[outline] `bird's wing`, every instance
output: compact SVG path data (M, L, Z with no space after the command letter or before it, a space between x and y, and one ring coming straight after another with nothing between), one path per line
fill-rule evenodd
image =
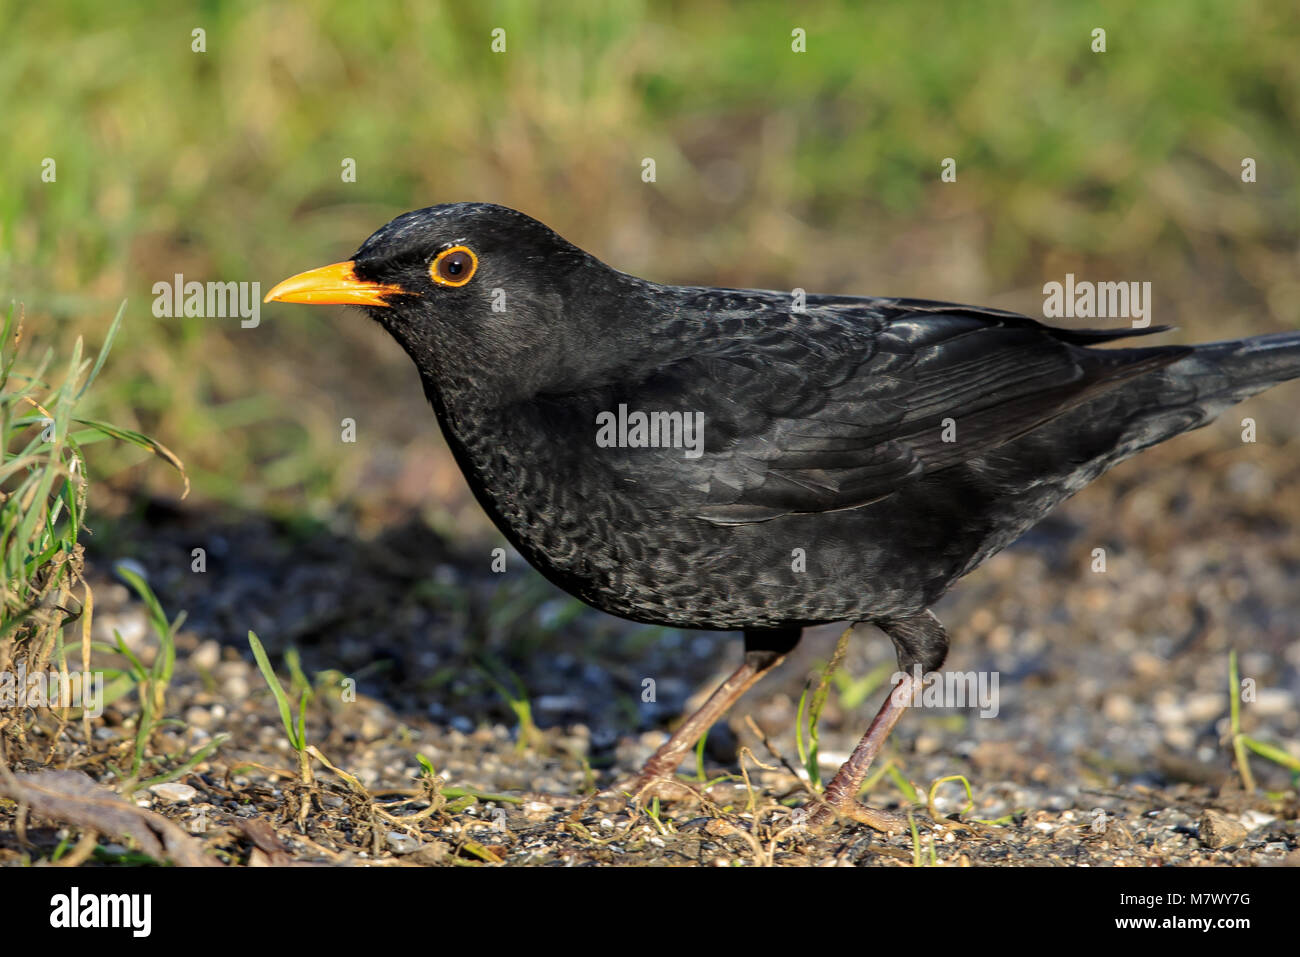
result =
M808 312L765 332L737 338L711 354L697 355L663 369L625 396L631 407L703 413L703 454L689 459L682 449L629 450L618 460L627 480L671 491L700 518L718 524L749 524L797 512L820 512L859 507L884 499L909 480L976 457L1027 432L1116 383L1176 360L1185 348L1090 350L1079 346L1135 334L1138 330L1084 332L1054 329L1015 314L919 301L878 299L864 315L862 301L813 301Z

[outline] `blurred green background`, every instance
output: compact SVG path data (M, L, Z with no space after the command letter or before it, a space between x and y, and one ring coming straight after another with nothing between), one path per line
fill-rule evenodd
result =
M257 329L240 329L238 319L155 319L151 286L170 279L274 282L300 270L344 258L394 214L439 202L482 199L521 208L619 269L670 282L954 299L1042 314L1042 284L1072 271L1079 279L1152 281L1155 323L1178 323L1177 338L1198 340L1300 327L1300 159L1300 6L1274 2L912 4L522 3L25 3L3 0L0 111L8 146L0 155L0 293L26 305L28 337L64 349L78 332L96 347L121 298L130 299L124 329L100 383L95 414L160 438L187 462L198 502L322 518L344 508L372 528L413 511L464 536L484 533L483 520L444 449L412 368L388 337L355 311L269 305ZM93 459L100 508L110 510L141 486L164 498L180 494L173 474L108 446ZM1262 425L1295 436L1294 392L1263 404ZM358 443L340 442L341 418L357 419ZM1258 183L1241 182L1242 158L1258 161ZM957 183L939 182L944 157L957 160ZM1107 52L1091 52L1093 28L1106 28ZM807 53L792 53L792 29L806 30ZM41 181L44 158L57 161L57 182ZM491 51L492 29L505 29L506 52ZM342 182L343 159L356 160L356 183ZM642 182L645 157L656 160L657 182ZM192 52L193 29L206 30L206 52Z

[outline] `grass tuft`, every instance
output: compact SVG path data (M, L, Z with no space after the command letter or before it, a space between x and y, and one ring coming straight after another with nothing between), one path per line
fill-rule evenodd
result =
M77 338L65 363L56 362L53 348L33 357L21 307L12 303L0 324L0 671L12 671L21 663L29 674L54 668L62 675L69 674L64 631L76 622L83 671L90 671L94 595L83 574L88 492L86 447L107 440L144 449L178 469L188 489L183 462L162 444L138 432L86 417L81 411L122 326L126 303L122 303L110 323L95 359L86 358L82 339ZM147 602L164 651L150 668L126 655L129 665L112 690L118 696L139 685L151 711L143 719L128 778L134 781L144 766L143 744L163 715L163 698L174 664L174 624L167 622L151 593L137 580L128 579ZM14 719L0 715L0 728Z

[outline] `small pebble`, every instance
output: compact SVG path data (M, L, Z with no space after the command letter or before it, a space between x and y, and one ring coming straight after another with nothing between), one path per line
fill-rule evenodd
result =
M1185 702L1186 717L1192 722L1202 722L1209 721L1219 716L1228 706L1225 696L1218 693L1201 693L1188 696Z
M1248 830L1254 830L1272 823L1278 820L1276 816L1267 814L1259 811L1252 808L1245 811L1241 816L1241 824L1245 826Z
M531 822L539 822L547 820L555 810L551 805L538 801L527 801L522 806L522 811L525 819Z
M1238 822L1220 812L1207 809L1200 819L1198 837L1207 847L1218 849L1237 843L1246 837L1248 830Z
M1107 695L1103 703L1103 714L1107 720L1121 725L1130 723L1135 719L1136 711L1132 699L1126 695L1116 693Z
M176 782L170 782L155 785L149 788L152 793L161 799L173 803L186 803L193 800L198 794L197 790L191 786Z
M396 831L390 831L386 836L386 842L390 850L395 854L402 855L413 853L420 848L420 841L407 833Z
M202 642L190 657L191 662L199 669L209 671L215 668L220 661L220 645L214 640L207 640Z
M924 732L920 732L916 737L914 747L917 754L923 756L935 753L943 747L943 740L935 735Z
M1282 688L1259 689L1256 699L1253 703L1246 705L1255 715L1272 717L1287 714L1294 708L1294 701L1290 692Z

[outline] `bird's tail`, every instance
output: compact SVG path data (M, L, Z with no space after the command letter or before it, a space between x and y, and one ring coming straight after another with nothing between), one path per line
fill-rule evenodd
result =
M1286 332L1196 346L1189 355L1171 364L1164 371L1173 381L1194 387L1200 404L1211 415L1279 383L1300 377L1300 332Z
M1102 440L1113 451L1098 458L1097 474L1140 451L1185 432L1205 426L1230 407L1285 380L1300 378L1300 332L1288 332L1194 346L1168 365L1122 384L1111 397L1102 396L1092 414L1123 422L1121 435Z

